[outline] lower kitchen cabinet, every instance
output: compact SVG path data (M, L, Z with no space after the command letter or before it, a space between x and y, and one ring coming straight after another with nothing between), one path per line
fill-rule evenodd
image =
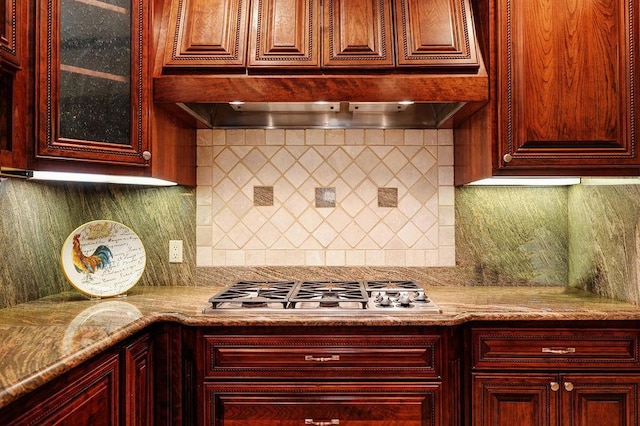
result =
M457 395L459 391L459 361L454 342L449 345L449 331L416 327L309 327L292 328L230 327L199 330L195 335L196 370L195 374L198 391L196 408L198 424L220 426L259 425L298 426L302 425L401 426L458 425L460 418L454 414L460 411Z
M117 353L110 353L97 358L55 381L49 386L43 388L12 404L0 412L0 425L81 425L110 426L119 423L119 358Z
M146 334L132 342L123 346L122 351L122 355L124 363L123 386L124 393L123 397L124 401L124 424L128 425L145 426L150 426L154 425L153 394L153 354L150 335Z
M638 393L640 385L640 375L542 374L511 374L478 374L473 376L474 408L474 425L505 425L524 424L530 426L564 425L615 426L638 425Z
M153 387L151 339L147 333L103 353L84 363L39 389L17 400L0 410L0 425L82 425L103 426L124 425L138 426L153 425Z
M253 425L270 426L299 426L303 425L326 426L334 425L401 426L433 426L442 424L440 420L441 385L437 383L430 384L400 383L315 383L277 382L256 384L220 383L205 383L205 396L206 402L205 417L210 425L239 426Z
M639 424L640 359L639 354L640 333L637 329L614 328L568 327L528 328L516 327L484 327L472 329L471 422L472 426L492 426L522 424L529 426L582 426L626 426Z

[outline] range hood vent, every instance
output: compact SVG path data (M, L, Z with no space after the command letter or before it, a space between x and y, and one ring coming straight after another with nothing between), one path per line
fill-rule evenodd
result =
M196 118L206 127L223 129L228 128L320 128L324 129L343 128L442 128L466 104L463 102L449 103L375 102L230 102L209 104L201 103L179 104L183 109Z

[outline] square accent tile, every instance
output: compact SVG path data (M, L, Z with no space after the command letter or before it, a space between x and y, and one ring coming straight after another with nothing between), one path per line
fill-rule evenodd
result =
M397 188L378 188L378 207L398 207L398 195Z
M315 188L315 204L316 208L334 208L336 205L336 198L335 187L328 187L324 188Z
M263 206L274 206L273 187L271 186L254 186L254 206L258 207Z

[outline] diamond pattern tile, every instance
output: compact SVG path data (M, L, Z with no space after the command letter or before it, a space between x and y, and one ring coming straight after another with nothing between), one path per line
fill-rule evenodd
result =
M198 161L197 216L198 266L296 265L397 266L449 266L455 263L455 252L452 168L452 139L447 130L430 131L415 129L400 131L385 130L335 131L312 129L285 132L277 129L260 131L260 137L245 137L245 131L199 130L199 155L206 156ZM318 208L315 204L315 188L335 188L335 207ZM254 187L273 187L273 205L254 204ZM396 188L398 205L378 206L378 196L380 188Z

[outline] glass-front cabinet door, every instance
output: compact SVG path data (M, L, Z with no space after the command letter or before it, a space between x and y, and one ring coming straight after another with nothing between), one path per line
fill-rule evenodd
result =
M47 0L39 4L38 69L38 84L37 159L61 158L102 163L144 165L148 163L147 141L149 82L147 58L148 2L141 0Z

